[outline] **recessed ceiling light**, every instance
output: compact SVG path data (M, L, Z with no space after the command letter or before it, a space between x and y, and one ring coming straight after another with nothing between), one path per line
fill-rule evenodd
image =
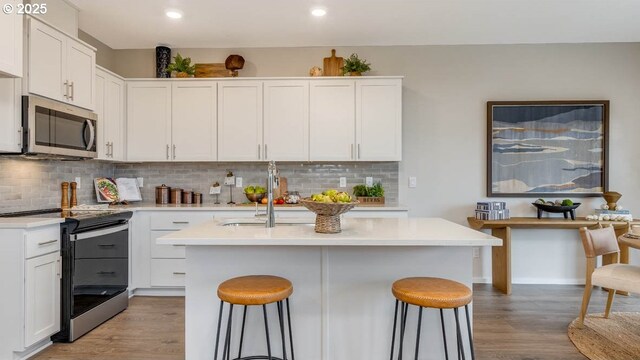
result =
M325 16L327 12L325 9L321 8L315 8L313 9L312 9L311 13L313 16L320 17Z
M182 18L183 15L182 12L175 10L167 10L165 13L167 17L174 19L178 19Z

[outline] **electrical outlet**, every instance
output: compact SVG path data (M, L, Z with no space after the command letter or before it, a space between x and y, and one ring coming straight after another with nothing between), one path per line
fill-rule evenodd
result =
M77 184L77 189L80 189L81 187L81 177L75 177L75 181Z
M417 178L415 177L409 177L409 188L416 188L417 186Z
M365 183L367 187L372 187L373 185L373 178L371 177L366 177L365 179Z
M346 177L340 177L339 182L339 187L341 188L345 188L347 186Z
M143 177L137 177L136 180L137 184L139 188L143 188L144 186L144 181Z
M480 256L480 249L476 247L474 247L473 250L473 258L479 258Z
M236 177L236 184L235 184L237 188L242 188L243 186L243 178L241 177Z

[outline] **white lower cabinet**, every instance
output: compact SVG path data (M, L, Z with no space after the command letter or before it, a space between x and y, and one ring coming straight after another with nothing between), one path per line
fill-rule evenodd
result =
M60 289L61 269L60 256L58 252L48 254L26 260L25 271L25 301L25 347L32 345L46 338L60 330Z
M151 259L151 287L185 287L186 263L185 259Z

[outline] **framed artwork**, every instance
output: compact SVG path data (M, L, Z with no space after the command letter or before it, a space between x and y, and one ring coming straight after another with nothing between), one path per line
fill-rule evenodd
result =
M608 143L609 101L604 100L596 101L487 101L487 196L492 197L541 197L550 196L577 197L600 196L608 189Z

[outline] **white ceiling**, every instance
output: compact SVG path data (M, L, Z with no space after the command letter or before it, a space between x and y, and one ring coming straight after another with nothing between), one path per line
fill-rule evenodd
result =
M461 44L567 43L596 42L640 42L640 0L245 0L241 1L225 0L71 0L80 10L80 28L115 49L152 48L161 43L180 48L273 47L316 46L401 45ZM169 8L180 9L185 16L178 21L167 18L164 13ZM327 15L321 19L310 16L310 8L319 5L327 9Z

